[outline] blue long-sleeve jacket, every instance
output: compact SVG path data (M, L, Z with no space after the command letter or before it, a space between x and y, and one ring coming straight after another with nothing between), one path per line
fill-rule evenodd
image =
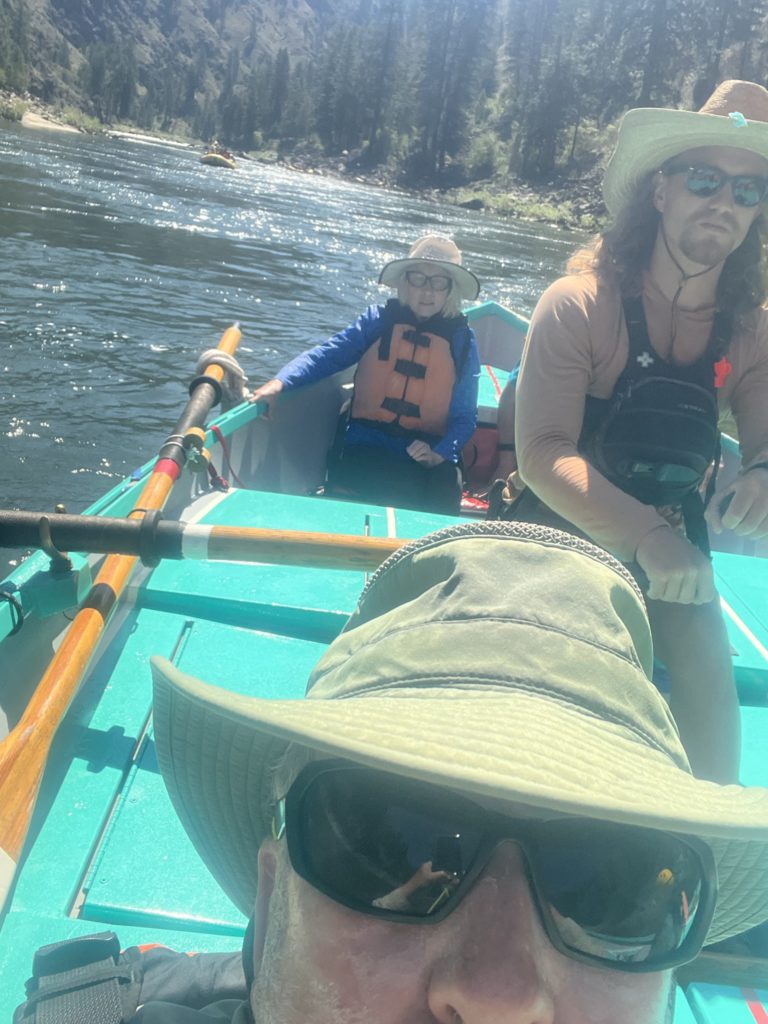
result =
M368 348L380 337L383 306L370 306L354 323L313 348L299 355L280 370L277 376L287 390L313 383L356 364ZM451 339L451 349L457 369L457 375L451 398L446 432L438 442L432 445L434 451L448 461L457 462L463 447L475 431L480 363L475 335L464 319L457 317L457 328ZM414 437L397 436L353 420L347 428L345 443L371 445L385 448L408 459L406 449Z

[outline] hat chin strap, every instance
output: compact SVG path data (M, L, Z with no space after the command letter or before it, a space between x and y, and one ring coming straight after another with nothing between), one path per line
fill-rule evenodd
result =
M704 275L717 267L717 263L706 267L701 271L691 274L687 274L672 251L666 233L663 221L660 219L659 225L662 239L668 255L680 273L681 279L671 304L671 337L670 358L672 358L674 345L676 337L676 307L683 289L689 281Z
M672 251L667 237L663 221L664 220L660 220L660 228L662 237L667 253L681 274L682 278L680 289L689 281L705 274L717 267L718 262L706 267L701 271L691 274L686 273Z

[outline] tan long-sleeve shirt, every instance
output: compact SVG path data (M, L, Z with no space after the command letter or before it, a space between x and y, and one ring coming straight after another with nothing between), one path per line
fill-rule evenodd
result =
M654 508L642 504L613 485L578 453L577 446L582 427L586 395L604 399L611 395L628 358L628 337L618 290L589 274L564 277L553 284L540 299L532 318L516 391L515 439L520 476L546 504L622 560L632 560L642 537L665 522ZM721 428L730 427L735 420L744 467L768 459L768 309L757 311L750 327L734 336L727 356L733 369L718 393ZM692 310L675 308L647 276L642 296L652 345L661 358L670 358L670 341L674 337L673 358L679 365L695 362L707 348L715 307Z

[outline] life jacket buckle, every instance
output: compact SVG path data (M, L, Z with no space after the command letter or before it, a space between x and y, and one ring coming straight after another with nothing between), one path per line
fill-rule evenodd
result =
M33 975L35 979L72 970L111 958L116 963L120 953L120 944L117 936L112 930L57 942L39 948L34 955L33 964Z

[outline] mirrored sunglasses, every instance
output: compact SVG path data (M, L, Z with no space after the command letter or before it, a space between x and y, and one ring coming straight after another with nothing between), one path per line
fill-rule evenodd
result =
M686 174L685 183L689 193L701 198L708 198L717 194L730 181L734 204L745 207L754 207L764 199L768 190L768 178L760 175L729 175L716 167L708 165L699 165L675 164L663 170L666 175Z
M477 881L499 844L512 839L522 851L528 882L543 928L555 948L568 957L615 970L634 972L664 971L693 959L700 951L711 923L716 895L716 874L711 850L701 841L655 830L581 818L519 819L495 813L452 791L340 761L318 761L305 767L278 805L275 818L275 837L286 837L291 864L298 875L335 902L366 915L407 924L439 922L452 913Z
M448 292L452 286L452 279L449 275L439 274L430 276L421 272L410 270L405 273L406 279L410 285L416 288L422 288L428 285L436 292Z

